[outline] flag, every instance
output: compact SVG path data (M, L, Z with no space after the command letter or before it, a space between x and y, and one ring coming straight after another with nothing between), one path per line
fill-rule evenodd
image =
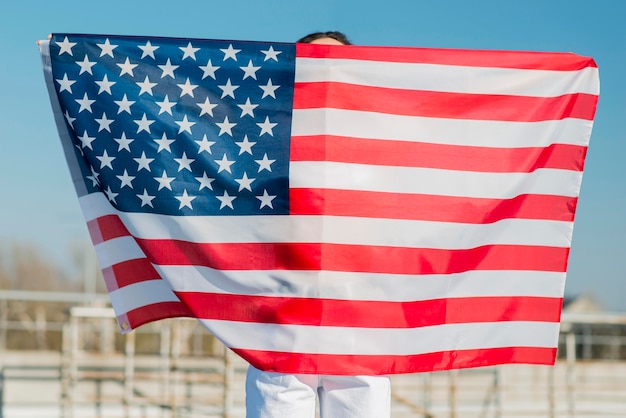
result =
M554 364L562 303L575 212L599 90L598 71L593 59L569 53L458 50L396 47L343 46L148 37L55 34L40 47L48 90L68 165L122 333L163 317L194 317L234 352L259 369L277 372L367 375L419 372L512 363Z

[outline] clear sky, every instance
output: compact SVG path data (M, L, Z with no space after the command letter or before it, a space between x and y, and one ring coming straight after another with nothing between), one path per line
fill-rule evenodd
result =
M626 134L624 128L626 117L626 1L618 0L390 0L323 0L313 1L289 0L189 1L135 0L95 2L81 0L49 1L4 1L0 13L0 248L15 242L34 245L50 260L61 265L69 264L69 247L87 242L88 236L60 146L43 78L36 41L54 32L139 35L291 42L310 32L320 30L340 30L346 32L354 43L368 45L396 45L443 48L498 49L571 52L593 57L600 68L601 94L587 159L575 225L565 294L591 293L611 311L626 311Z

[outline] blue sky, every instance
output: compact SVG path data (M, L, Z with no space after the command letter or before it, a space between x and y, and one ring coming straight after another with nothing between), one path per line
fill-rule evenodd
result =
M0 248L15 242L34 245L49 259L61 265L69 264L69 247L86 243L88 236L61 150L43 79L36 41L54 32L166 36L289 42L315 30L343 30L356 44L377 45L399 45L444 48L498 49L572 52L595 58L600 70L601 95L587 160L576 220L565 294L591 293L610 310L626 312L626 171L623 163L626 157L626 28L624 24L626 1L612 0L475 0L470 2L461 0L312 1L281 0L199 1L125 1L91 2L70 0L57 2L20 0L3 4L0 16L0 107Z

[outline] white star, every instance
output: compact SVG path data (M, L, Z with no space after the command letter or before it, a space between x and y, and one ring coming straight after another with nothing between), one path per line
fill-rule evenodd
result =
M179 129L178 134L182 133L183 132L187 132L192 135L191 128L192 126L196 124L196 122L192 122L188 121L187 116L188 115L184 115L184 117L182 121L175 121L175 123L179 125Z
M193 209L191 203L196 197L197 196L189 196L187 193L186 189L185 189L182 196L173 196L178 200L179 200L180 204L178 209L180 210L184 207L188 207L189 209Z
M91 114L92 112L91 105L96 101L94 100L90 100L88 97L86 91L82 99L75 99L76 102L80 104L79 110L78 113L82 112L84 110L88 110Z
M194 97L193 90L199 86L191 84L188 77L185 83L186 84L177 84L177 86L181 89L181 93L180 97L182 97L186 94L187 94L192 97Z
M140 169L146 169L149 173L151 170L149 166L150 164L154 159L152 158L147 158L144 151L142 154L140 158L132 158L137 162L138 166L137 172L138 171L142 170Z
M159 115L165 112L170 113L168 114L172 115L172 111L171 108L178 103L174 102L170 102L168 96L169 95L166 95L163 101L159 102L160 101L156 101L156 103L160 108Z
M68 38L66 35L63 42L56 42L60 47L59 55L62 55L63 53L67 53L71 56L73 56L72 49L72 47L76 45L78 43L70 42L69 42Z
M183 60L189 57L193 59L194 61L196 58L194 53L201 49L199 48L194 48L191 43L190 41L186 47L180 47L178 48L184 52L183 59L182 57Z
M135 140L126 137L125 132L122 132L121 138L114 138L114 139L118 144L118 152L122 150L123 149L125 149L130 152L130 147L129 145Z
M117 178L120 179L121 183L120 189L126 186L127 186L132 189L133 189L132 182L135 178L135 176L132 176L128 175L127 171L125 168L124 171L123 175L116 175Z
M152 91L152 88L158 84L159 83L151 83L147 74L143 82L136 82L136 84L140 87L140 91L138 94L139 96L144 93L149 93L147 94L153 95Z
M98 94L101 94L102 92L106 92L111 95L111 86L112 86L117 83L115 82L111 82L108 80L108 76L105 74L102 80L103 81L95 81L99 86L100 88Z
M252 147L257 143L255 142L250 142L246 134L243 141L241 142L235 142L240 148L239 155L243 154L245 152L250 153L248 154L252 155Z
M218 172L219 173L224 170L232 174L230 167L235 161L229 161L226 156L226 154L224 154L222 160L213 160L219 165Z
M236 198L236 196L229 196L226 190L225 190L223 196L214 196L221 202L220 206L220 210L221 209L227 206L231 208L232 209L234 209L232 203Z
M203 79L209 76L213 78L214 80L216 79L215 72L221 67L217 66L213 66L210 59L209 58L207 65L205 66L199 66L199 68L203 70L203 74L202 79Z
M109 185L106 190L105 193L107 196L108 200L116 204L115 199L118 195L118 193L113 193Z
M232 137L232 128L237 125L235 124L237 123L230 123L228 119L228 116L225 116L224 122L221 123L217 122L216 125L221 128L220 129L218 136L220 136L224 133L226 133Z
M92 75L93 75L91 66L92 67L97 63L95 62L90 62L86 54L83 61L76 61L76 64L80 66L81 68L79 75L80 75L85 72L87 72Z
M265 54L265 58L264 61L267 61L268 59L272 59L277 62L278 62L278 54L282 53L282 51L275 51L273 48L273 46L270 46L268 50L262 50L261 52Z
M181 158L174 158L174 159L179 165L178 172L183 171L181 170L186 169L191 172L192 171L190 166L195 160L196 159L191 159L187 157L185 152L183 152L183 154Z
M59 87L59 93L63 92L64 91L68 91L69 93L73 93L72 90L71 86L77 81L73 80L69 80L66 73L65 73L63 77L63 79L56 79L60 86Z
M263 90L263 94L262 98L266 98L264 97L269 96L276 98L275 94L275 90L279 88L281 86L279 85L273 85L271 79L269 79L267 84L264 86L259 85L259 87Z
M172 65L169 58L168 57L166 64L164 65L158 65L158 66L162 71L161 79L162 78L166 77L164 76L169 76L174 79L175 78L174 71L180 66L176 65Z
M133 72L134 68L138 66L138 64L131 64L128 57L127 57L124 63L122 64L117 63L116 65L120 67L121 69L120 76L125 75L123 74L128 74L132 77L135 77L134 76Z
M254 118L254 115L253 110L259 105L255 104L251 104L250 100L248 97L247 100L245 104L238 104L237 106L241 108L242 110L240 117L242 117L245 115L249 115Z
M197 107L198 105L201 109L201 112L199 116L201 116L205 114L209 114L210 116L214 116L213 113L213 109L219 105L215 104L212 104L207 96L204 103L197 103Z
M150 125L156 121L152 120L148 120L146 116L146 113L144 113L142 119L140 120L134 120L134 122L138 125L138 129L137 133L144 131L148 132L149 134L151 133L150 129Z
M95 170L93 166L90 168L92 174L85 177L87 178L91 180L92 180L92 187L96 187L99 183L99 178L98 180L99 175Z
M208 177L205 172L204 172L202 177L195 177L196 180L200 183L199 190L201 190L206 187L207 188L211 190L213 190L212 186L212 182L216 179Z
M119 45L114 45L110 44L110 42L108 38L107 37L104 44L97 44L97 45L101 50L100 57L105 56L103 55L108 55L113 58L114 57L113 52L113 50Z
M155 59L154 51L160 47L158 46L152 46L150 42L151 41L147 41L145 46L142 46L138 45L138 47L142 50L142 54L141 59L142 59L147 56L149 56Z
M135 102L136 101L131 101L127 99L127 95L125 93L121 101L114 101L118 106L119 108L117 114L119 114L124 111L128 113L129 114L131 114L130 106L134 104Z
M109 156L106 150L105 149L102 156L96 156L97 159L100 160L101 164L100 165L100 169L103 169L104 167L108 167L111 169L113 169L112 165L112 161L115 160L115 157Z
M234 99L235 98L234 93L234 91L240 87L235 85L231 85L230 77L225 85L218 85L218 86L222 91L223 92L221 97L222 99L227 96L229 96L233 98Z
M102 118L98 119L97 117L95 120L99 125L98 132L103 131L101 130L106 130L111 133L110 124L115 121L113 120L109 120L104 112L103 111Z
M259 166L258 172L260 172L265 169L270 172L272 171L271 168L271 164L277 160L269 160L266 153L264 156L262 160L255 160L255 162L260 165Z
M198 154L201 152L205 151L210 154L212 154L211 147L211 146L215 144L217 142L212 141L208 141L206 134L205 135L204 133L202 141L196 140L194 141L199 145L199 149Z
M244 80L248 77L251 77L256 80L256 72L262 67L256 67L252 65L252 60L249 60L248 66L244 67L240 67L244 72L243 80Z
M156 197L148 195L147 191L145 188L144 191L142 195L137 195L138 198L141 199L141 207L148 205L151 207L153 207L152 200Z
M273 135L272 129L277 125L277 123L273 123L269 121L269 117L267 115L263 123L257 123L257 124L261 129L261 133L258 135L261 136L266 133L270 134L270 136L274 136Z
M254 196L261 201L259 210L260 209L261 209L265 206L267 206L273 209L272 200L277 196L275 195L268 195L267 190L264 190L263 195L261 196Z
M158 153L162 151L162 150L166 150L171 153L170 144L176 141L173 139L168 139L165 133L164 132L160 140L158 139L153 140L159 145L157 152Z
M83 149L84 148L88 148L92 150L93 150L91 143L97 138L93 137L89 137L86 130L84 130L83 136L77 138L81 141Z
M165 170L164 170L161 177L154 177L154 178L159 184L158 190L165 188L169 189L170 191L172 190L171 183L175 178L176 177L167 177Z
M244 173L241 179L235 179L235 181L239 183L239 187L238 191L240 192L244 189L246 189L250 191L252 191L251 183L256 180L254 179L256 178L251 178L251 179L247 177L247 173L244 172Z
M64 115L69 125L73 128L73 123L76 119L77 118L72 118L69 114L69 113L66 109L65 115Z
M225 55L223 61L225 61L231 57L234 61L238 61L237 60L236 54L240 52L241 50L233 48L232 44L231 43L227 49L220 49Z

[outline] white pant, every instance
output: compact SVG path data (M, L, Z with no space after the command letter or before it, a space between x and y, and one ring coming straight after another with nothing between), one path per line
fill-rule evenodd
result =
M350 376L291 374L264 372L249 365L246 381L246 418L315 418L316 394L319 395L321 418L390 418L390 379L385 376Z

